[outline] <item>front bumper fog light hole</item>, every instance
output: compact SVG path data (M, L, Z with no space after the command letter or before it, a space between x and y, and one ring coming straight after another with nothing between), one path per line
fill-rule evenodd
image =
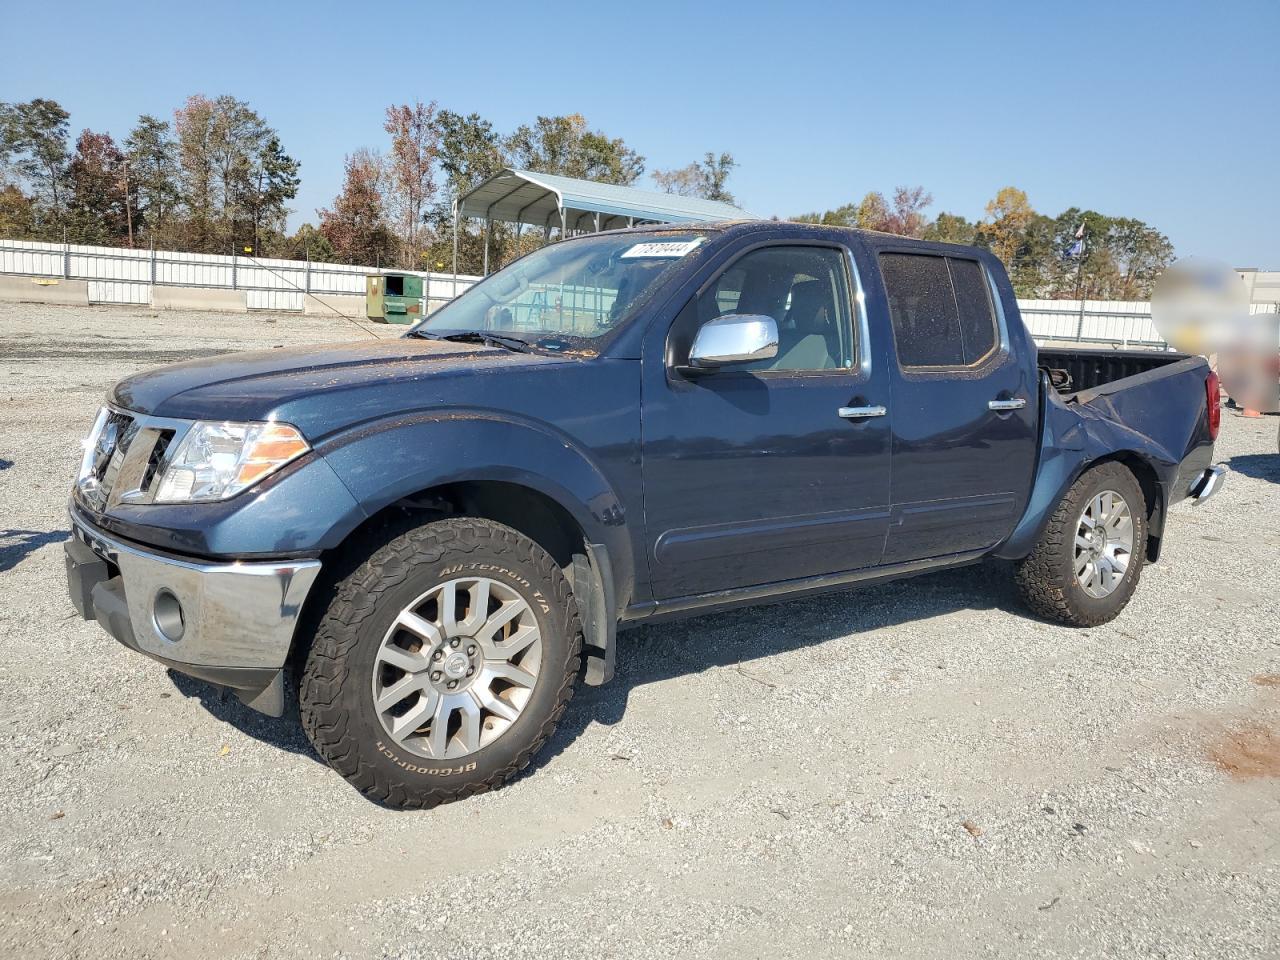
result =
M153 618L157 630L166 641L177 642L182 638L185 630L185 621L183 609L177 597L167 589L161 589L156 595L153 605Z

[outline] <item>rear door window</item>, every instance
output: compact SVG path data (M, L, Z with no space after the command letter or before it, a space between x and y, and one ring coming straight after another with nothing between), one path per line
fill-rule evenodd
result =
M926 255L887 253L880 256L882 274L887 292L899 363L904 367L961 366L965 364L956 303L945 257Z
M880 261L900 365L904 368L923 367L962 367L978 363L995 349L997 339L996 320L985 273L977 261L924 254L883 253Z

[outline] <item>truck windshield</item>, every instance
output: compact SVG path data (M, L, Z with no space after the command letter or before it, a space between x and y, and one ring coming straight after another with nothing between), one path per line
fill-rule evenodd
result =
M683 232L600 235L564 241L546 246L485 279L423 321L411 332L422 337L470 332L497 333L532 343L570 338L592 339L604 335L626 319L646 291L650 290L664 274L708 239L708 233Z

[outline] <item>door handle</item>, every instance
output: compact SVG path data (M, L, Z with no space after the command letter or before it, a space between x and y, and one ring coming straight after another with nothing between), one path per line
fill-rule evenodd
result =
M997 411L1008 411L1021 409L1025 407L1027 402L1025 398L1014 398L1012 399L998 399L989 401L988 406L990 410Z
M843 418L848 418L853 419L871 417L878 417L886 415L887 411L885 407L881 405L874 406L844 407L838 408L838 415Z

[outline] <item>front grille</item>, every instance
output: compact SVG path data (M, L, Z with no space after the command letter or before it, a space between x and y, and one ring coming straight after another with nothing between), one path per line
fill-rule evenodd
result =
M139 489L144 492L149 492L176 431L170 430L160 430L152 448L139 485Z
M79 500L92 511L101 512L117 502L149 502L152 498L152 487L164 466L166 454L183 423L177 421L132 414L109 407L101 414L89 439L77 486Z
M98 512L104 509L120 471L126 453L136 433L136 424L134 418L128 414L110 409L101 421L100 426L90 438L90 448L85 460L85 468L78 482L79 491L86 504Z

